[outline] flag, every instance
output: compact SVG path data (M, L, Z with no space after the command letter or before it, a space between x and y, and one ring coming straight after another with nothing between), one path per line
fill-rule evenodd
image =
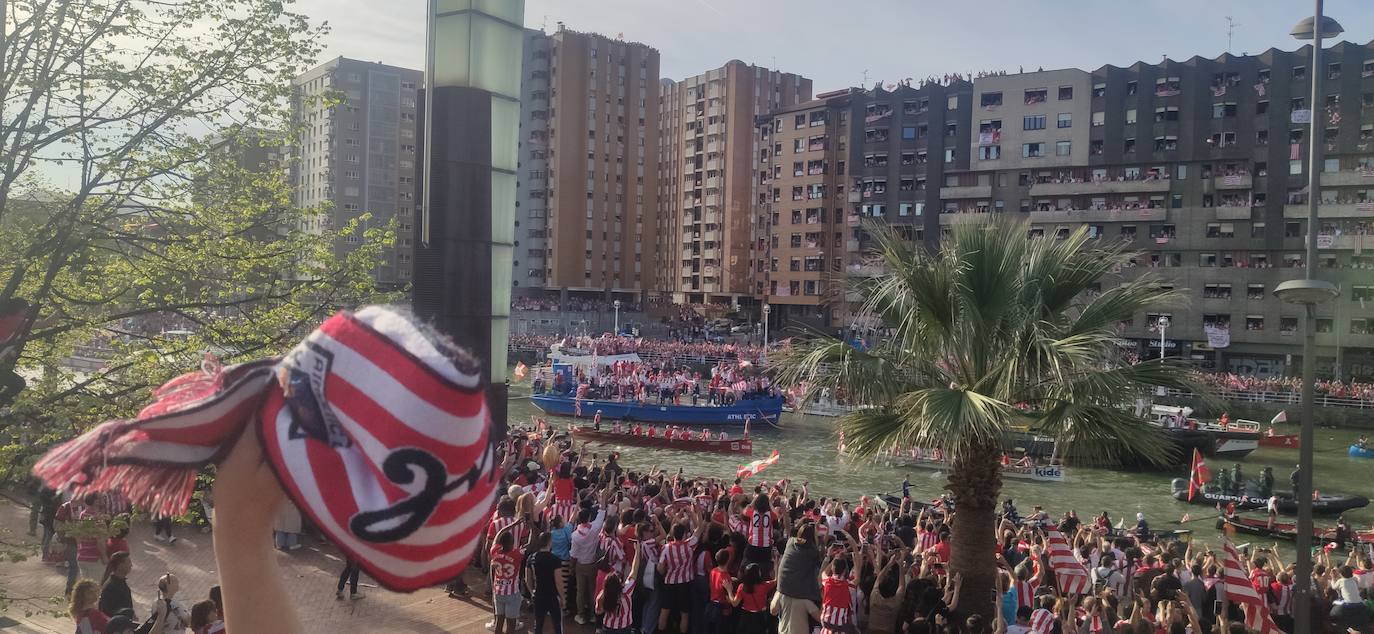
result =
M575 407L575 417L582 417L582 398L576 398L574 403Z
M1247 629L1258 634L1283 634L1271 618L1266 601L1251 584L1235 547L1228 539L1223 539L1224 554L1223 559L1224 572L1223 577L1224 590L1227 600L1241 604L1245 613L1245 624Z
M737 471L737 477L742 479L750 477L762 471L769 466L775 463L780 459L780 453L776 448L768 458L757 460L742 466Z
M528 367L522 362L517 362L512 374L515 381L519 382L524 380L528 374Z
M1282 410L1274 416L1271 420L1270 424L1272 425L1278 423L1287 422L1288 419L1286 414L1286 410Z
M1061 593L1069 595L1089 594L1091 590L1092 585L1088 572L1081 562L1076 559L1062 533L1056 530L1049 530L1046 537L1049 564L1054 573L1056 582Z
M1196 492L1202 488L1205 483L1211 481L1211 474L1199 450L1195 448L1193 454L1190 470L1188 500L1192 501Z
M1055 620L1053 613L1045 609L1041 608L1035 610L1031 616L1029 625L1032 632L1036 634L1050 634L1052 630Z
M1301 143L1291 143L1290 146L1289 160L1297 160L1301 158Z

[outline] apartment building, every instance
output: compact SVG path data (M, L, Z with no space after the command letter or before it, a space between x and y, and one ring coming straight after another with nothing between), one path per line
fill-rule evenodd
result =
M811 99L812 81L803 77L732 60L721 67L677 82L665 79L661 82L659 176L658 289L670 292L674 302L739 304L754 297L752 253L755 164L761 142L755 134L754 121L761 115Z
M846 327L854 316L840 294L846 276L873 272L863 253L872 245L860 222L865 218L896 226L909 239L931 243L938 240L940 189L947 171L968 169L969 157L960 140L970 115L971 87L966 81L948 85L876 87L870 90L850 89L822 94L814 100L778 110L759 119L756 200L758 210L754 241L755 294L770 305L777 319L798 320L825 327Z
M1127 66L1105 66L1090 72L1072 69L983 78L973 82L974 114L963 143L974 157L967 170L946 173L941 195L941 225L1002 219L1029 221L1032 235L1064 235L1080 225L1102 240L1125 240L1143 253L1121 278L1150 273L1188 294L1189 302L1143 314L1121 325L1122 336L1141 357L1169 355L1188 359L1204 367L1273 376L1299 367L1303 311L1279 301L1272 292L1281 281L1303 277L1305 235L1318 231L1319 275L1342 288L1341 297L1317 310L1319 371L1365 378L1374 374L1374 256L1363 253L1374 222L1374 46L1340 43L1330 48L1323 69L1310 69L1310 48ZM1324 149L1318 228L1306 226L1307 115L1318 120ZM1321 73L1325 95L1318 104L1309 103L1312 76ZM1169 319L1161 334L1160 317Z
M363 230L396 224L396 243L386 251L373 276L381 286L399 286L410 282L413 263L413 229L416 215L417 137L417 89L422 88L422 71L339 57L301 75L293 81L293 117L302 127L302 134L294 148L290 176L297 206L329 208L328 218L312 223L306 230L338 229L359 220L361 230L340 239L335 249L340 255L361 245Z
M519 168L516 254L513 281L519 294L579 293L637 298L655 286L658 178L655 162L659 154L659 52L650 46L567 29L560 23L555 33L525 32Z

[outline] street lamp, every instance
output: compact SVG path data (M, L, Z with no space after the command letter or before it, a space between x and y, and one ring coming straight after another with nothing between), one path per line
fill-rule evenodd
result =
M1344 30L1335 20L1323 15L1323 0L1315 0L1314 15L1299 22L1289 33L1299 40L1312 40L1311 81L1311 100L1309 106L1314 110L1309 122L1308 191L1308 213L1305 273L1304 279L1286 281L1276 287L1275 294L1282 302L1304 305L1306 318L1303 348L1303 376L1301 402L1299 480L1294 494L1298 508L1296 544L1297 555L1294 600L1296 634L1309 634L1311 630L1313 511L1312 507L1314 422L1313 417L1313 401L1315 377L1315 324L1316 306L1338 297L1339 290L1331 283L1314 278L1317 255L1317 229L1322 142L1319 135L1315 107L1321 97L1322 65L1322 39L1340 35Z
M768 341L769 314L771 311L771 306L766 303L762 305L763 325L763 358L766 362L766 354Z
M1160 349L1159 358L1162 360L1165 356L1165 333L1170 324L1170 319L1165 316L1161 316L1156 323L1160 332Z
M618 336L620 334L619 327L619 320L618 316L621 305L621 301L617 299L613 301L614 313L614 334Z

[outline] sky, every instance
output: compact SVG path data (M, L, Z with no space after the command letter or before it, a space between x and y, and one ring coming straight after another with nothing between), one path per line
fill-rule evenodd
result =
M1287 35L1292 26L1312 11L1312 2L1297 0L988 0L936 2L919 0L526 0L525 26L553 31L560 20L570 28L646 43L660 50L660 75L677 81L736 59L813 78L815 92L872 83L956 72L1076 67L1091 71L1107 63L1125 67L1137 61L1185 60L1195 55L1214 58L1227 50L1228 15L1235 23L1231 52L1257 54L1269 48L1295 49L1301 44ZM297 0L294 9L332 27L321 60L344 56L416 68L422 67L426 0ZM1347 29L1342 38L1359 44L1374 40L1374 4L1368 0L1326 0L1326 11Z

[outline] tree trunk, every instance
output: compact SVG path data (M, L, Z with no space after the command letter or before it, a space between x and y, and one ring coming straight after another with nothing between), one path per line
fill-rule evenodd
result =
M962 587L958 601L959 612L965 615L980 614L990 628L994 617L997 568L995 553L995 523L996 507L1001 487L1000 470L1001 447L995 442L984 442L968 448L954 460L947 487L955 496L956 515L951 537L951 552L950 573L962 575Z

